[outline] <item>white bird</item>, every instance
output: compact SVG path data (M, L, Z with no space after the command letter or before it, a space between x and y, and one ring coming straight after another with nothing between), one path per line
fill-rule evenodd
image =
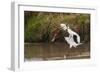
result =
M77 38L77 42L79 45L80 41L80 37L77 33L70 29L70 27L68 25L67 30L69 34L70 38L76 36Z
M80 37L77 33L70 29L70 27L65 25L66 24L60 24L60 25L63 30L67 30L69 34L69 36L68 37L64 37L67 42L70 46L70 48L75 47L75 48L79 45L83 43L80 43ZM76 40L75 42L74 36L76 36ZM77 42L76 43L76 41L77 41Z

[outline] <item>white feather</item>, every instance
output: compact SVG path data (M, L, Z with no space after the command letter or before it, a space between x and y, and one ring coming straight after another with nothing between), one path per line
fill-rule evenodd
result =
M80 43L80 37L77 33L72 30L71 30L69 26L68 27L64 24L60 24L60 25L63 30L67 30L69 34L69 37L64 37L66 41L70 46L70 48L75 47L75 48L79 45L83 43ZM78 43L75 42L73 36L74 35L78 36L77 37L77 39Z

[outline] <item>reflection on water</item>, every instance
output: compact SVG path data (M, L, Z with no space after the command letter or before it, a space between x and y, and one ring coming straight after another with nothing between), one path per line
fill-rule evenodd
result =
M83 44L79 46L76 48L72 48L70 49L68 45L65 43L25 43L25 44L24 48L25 47L24 51L25 57L24 55L25 61L29 61L33 60L31 61L37 60L35 61L44 60L56 60L71 59L79 59L86 58L90 58L90 44L89 43Z

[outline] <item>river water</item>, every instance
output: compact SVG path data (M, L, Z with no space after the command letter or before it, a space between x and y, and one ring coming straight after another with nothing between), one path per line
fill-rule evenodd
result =
M69 48L69 45L65 43L25 43L24 46L24 57L25 61L36 61L51 60L60 60L67 59L65 60L70 59L85 59L90 58L90 46L89 42L84 44L83 44L79 46L76 48Z

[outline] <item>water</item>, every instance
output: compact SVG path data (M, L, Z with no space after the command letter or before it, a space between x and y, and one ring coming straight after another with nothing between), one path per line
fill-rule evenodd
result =
M39 61L43 60L41 61L46 60L56 60L71 59L77 59L90 58L90 44L88 43L83 44L79 46L76 48L72 48L70 49L68 44L64 43L25 43L25 44L24 48L25 47L24 51L25 57L24 55L25 61Z

